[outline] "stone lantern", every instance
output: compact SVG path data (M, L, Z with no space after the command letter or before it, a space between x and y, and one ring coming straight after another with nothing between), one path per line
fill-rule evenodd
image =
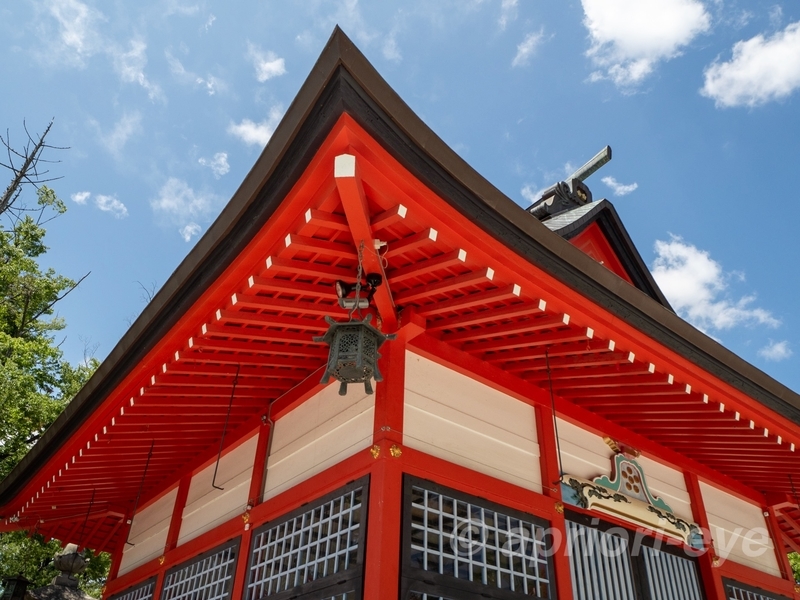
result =
M25 578L22 574L15 576L3 578L3 584L4 584L2 596L0 596L0 600L22 600L24 597L28 586L31 582Z
M84 571L88 563L87 558L82 554L77 552L77 546L73 544L68 544L61 553L56 556L53 561L54 566L61 572L55 577L50 585L27 591L25 595L25 600L92 600L91 596L78 589L78 580L76 576Z

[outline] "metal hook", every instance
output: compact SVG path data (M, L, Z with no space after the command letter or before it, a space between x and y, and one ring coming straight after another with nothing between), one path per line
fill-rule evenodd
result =
M224 441L229 421L230 414L232 409L232 405L238 380L240 369L240 364L238 364L235 376L233 382L229 405L225 420L217 459L212 480L212 488L222 491L225 489L224 488L216 485L216 479L221 458L221 454L223 449Z

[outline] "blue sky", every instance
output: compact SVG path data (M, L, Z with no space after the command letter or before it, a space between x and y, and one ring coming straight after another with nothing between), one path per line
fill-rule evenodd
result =
M724 0L496 0L368 2L354 0L262 1L172 0L168 1L23 0L1 4L0 125L18 147L24 142L23 119L34 132L56 118L48 142L71 149L47 155L61 160L52 171L64 178L52 184L70 210L49 225L47 265L75 278L92 273L58 308L69 324L60 340L69 360L80 361L86 349L103 359L145 306L145 291L162 285L212 221L247 173L338 23L414 111L477 170L520 205L528 206L540 190L563 178L608 143L615 159L587 181L596 197L612 200L636 245L678 312L735 352L794 389L800 391L800 322L797 315L800 204L795 193L800 139L800 10L795 3Z

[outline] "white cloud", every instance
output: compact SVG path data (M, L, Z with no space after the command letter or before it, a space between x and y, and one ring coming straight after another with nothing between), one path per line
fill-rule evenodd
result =
M402 60L402 55L398 46L396 36L396 32L393 31L385 40L382 49L383 56L388 60L399 62Z
M180 82L188 82L193 80L197 77L194 74L187 71L181 61L171 53L171 52L168 48L165 52L165 57L172 73Z
M177 0L169 0L166 4L164 16L170 16L174 14L177 14L185 16L190 16L196 14L200 9L199 5L186 5L182 4Z
M197 77L195 81L196 85L204 86L206 91L209 96L213 96L219 91L224 91L227 86L223 81L211 75L207 75L206 78Z
M48 23L43 20L39 25L41 34L44 40L46 49L37 53L44 62L59 62L80 67L85 66L85 59L93 55L101 49L100 37L96 29L97 23L106 19L100 12L77 0L49 0L43 5L48 14L57 21L57 32L54 36L47 28Z
M543 193L551 186L541 188L537 188L531 185L525 185L521 191L523 198L532 204L542 198Z
M729 62L716 61L707 67L704 73L705 79L701 94L713 99L717 107L756 106L787 97L800 87L800 21L789 25L783 30L768 38L760 34L748 40L737 42L733 47L733 56Z
M114 196L110 196L98 194L95 197L95 205L102 211L112 213L118 219L124 218L128 216L128 211L125 205Z
M90 192L86 191L81 191L83 192L78 192L71 194L71 200L77 204L85 205L87 201L91 194Z
M110 132L105 134L101 131L96 121L91 122L98 130L101 143L114 155L118 157L130 137L141 131L141 115L136 111L132 113L124 113L123 115Z
M212 26L216 19L216 15L210 14L207 20L202 29L203 31L208 32Z
M201 158L197 161L202 165L210 168L217 179L229 172L230 168L227 158L227 153L223 152L218 152L211 159Z
M252 62L256 72L256 77L259 82L264 82L274 77L280 76L286 73L285 62L283 58L278 57L275 53L270 51L264 52L258 47L248 41L248 47L247 56Z
M498 23L501 30L505 30L509 22L516 20L517 16L518 0L502 0L501 5L501 14Z
M337 24L359 43L365 46L370 44L377 35L367 24L360 10L358 0L339 0L336 11L328 17L325 29L329 32L333 24Z
M600 70L592 74L591 80L610 79L620 87L629 88L638 84L651 73L659 61L671 59L680 54L680 50L697 36L710 28L711 18L700 0L581 0L585 15L584 24L589 31L592 44L587 54Z
M656 240L655 249L657 255L652 268L653 276L667 298L680 315L701 330L724 330L743 325L764 325L776 328L780 323L768 310L751 306L755 300L754 293L734 300L727 295L728 281L733 274L724 272L721 265L710 257L708 253L686 242L680 236L671 236L669 241Z
M180 60L175 57L168 48L165 52L165 56L171 72L180 83L204 87L209 96L213 96L219 91L223 91L228 88L224 81L210 74L204 78L186 69Z
M774 5L769 12L769 17L771 25L776 28L780 26L783 18L783 11L781 5Z
M228 133L234 135L249 145L265 146L274 132L283 115L282 107L278 106L274 106L270 110L268 118L258 123L253 122L249 119L243 119L239 124L231 123L227 129Z
M540 44L544 35L542 29L538 32L530 33L526 35L525 39L517 46L517 52L512 62L512 67L518 67L527 65Z
M164 100L164 95L159 86L149 81L144 72L144 69L147 63L146 50L147 46L144 41L137 39L130 40L130 49L126 51L116 48L109 49L111 54L115 70L123 82L128 83L137 83L147 91L148 97L152 100Z
M195 222L206 217L213 211L217 198L214 194L195 191L183 180L171 176L165 183L158 192L158 196L149 203L155 214L170 223L179 226L179 231L184 239L188 239L200 232L200 226Z
M792 356L793 352L789 346L789 342L786 340L778 342L773 342L771 339L766 346L758 350L757 354L766 360L777 362L784 360Z
M189 242L193 237L199 235L202 229L200 225L196 223L192 222L179 229L179 233L183 238L185 242Z
M602 182L612 189L615 196L623 196L635 191L638 187L638 183L624 184L617 182L615 178L611 176L606 176L601 179Z

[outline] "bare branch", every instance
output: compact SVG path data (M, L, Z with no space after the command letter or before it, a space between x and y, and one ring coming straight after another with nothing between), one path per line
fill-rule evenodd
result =
M45 140L53 124L53 120L51 120L41 135L34 139L27 127L27 123L23 121L23 127L28 138L22 150L17 150L11 144L10 135L7 129L5 138L0 134L0 142L5 148L8 159L8 164L0 162L1 166L11 171L12 175L11 181L6 189L0 197L0 215L13 209L20 211L30 209L14 207L25 184L29 184L38 189L41 185L62 178L54 176L48 176L49 170L40 168L40 163L51 164L58 161L51 161L43 158L42 154L45 149L52 149L61 150L65 148L47 144ZM17 166L15 158L21 160L21 165ZM17 220L21 214L16 214Z
M79 286L91 273L90 271L79 279L75 284L71 286L62 294L56 297L53 301L49 303L34 315L33 314L29 320L30 321L36 320L40 317L45 314L59 301L63 299Z

